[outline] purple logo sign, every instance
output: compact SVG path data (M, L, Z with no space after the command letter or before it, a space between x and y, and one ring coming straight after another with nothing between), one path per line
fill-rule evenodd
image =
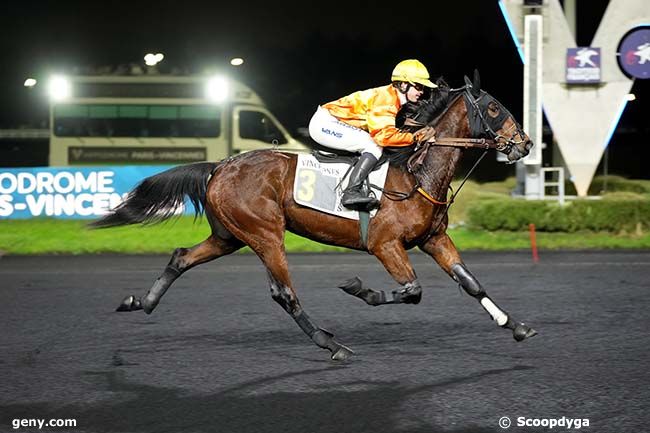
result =
M618 54L617 52L619 65L623 71L629 76L642 79L646 79L650 78L650 27L639 27L627 33L624 37L619 45Z
M567 83L599 83L601 72L601 52L600 48L586 47L580 47L576 48L567 48L566 79Z

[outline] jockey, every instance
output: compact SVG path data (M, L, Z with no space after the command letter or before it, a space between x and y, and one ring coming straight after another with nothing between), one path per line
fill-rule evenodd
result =
M399 131L395 125L395 118L401 106L407 102L417 102L423 94L424 87L433 88L438 87L429 80L429 74L425 66L417 60L409 59L398 63L392 73L391 84L357 92L318 107L309 124L309 135L318 143L326 147L360 153L360 158L350 173L348 186L344 191L341 202L345 207L355 210L371 210L379 206L379 202L373 197L366 196L363 192L363 184L381 156L385 147L402 147L409 146L417 142L435 140L435 131L431 126L426 126L414 133Z

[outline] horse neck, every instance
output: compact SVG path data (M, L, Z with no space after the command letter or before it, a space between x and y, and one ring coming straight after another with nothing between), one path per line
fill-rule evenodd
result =
M448 188L451 182L463 152L461 148L434 145L428 153L424 166L419 179L422 187L430 194L440 200L444 200ZM462 97L459 97L451 107L436 124L437 138L450 137L462 138L470 136L470 132L469 123L467 117L467 110Z

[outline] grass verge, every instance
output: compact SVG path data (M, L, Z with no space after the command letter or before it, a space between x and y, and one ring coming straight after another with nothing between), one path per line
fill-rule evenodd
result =
M21 220L0 220L0 253L22 255L37 254L88 254L109 253L142 254L169 253L178 247L194 245L207 237L210 231L208 224L204 219L195 223L191 217L183 217L154 226L131 226L97 230L89 230L85 228L86 221L45 219ZM650 234L620 234L584 232L580 233L537 233L537 241L539 249L605 249L614 248L637 249L650 249ZM531 248L528 232L496 232L474 231L462 228L448 230L450 235L460 250L492 250L496 251ZM287 232L285 244L288 252L341 252L349 250L320 244ZM242 252L251 251L243 248Z

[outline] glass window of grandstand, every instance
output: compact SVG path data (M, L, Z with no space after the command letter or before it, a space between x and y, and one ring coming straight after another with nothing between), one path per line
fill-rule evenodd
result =
M53 134L60 137L133 137L148 138L172 137L185 138L189 137L202 138L218 137L220 133L221 119L221 108L214 106L190 105L183 106L173 105L98 105L64 104L55 106Z
M286 144L287 140L275 123L268 116L261 112L257 111L247 111L243 110L239 112L239 129L240 137L246 139L252 139L262 141L268 143L274 143L274 140L277 140L277 144Z

